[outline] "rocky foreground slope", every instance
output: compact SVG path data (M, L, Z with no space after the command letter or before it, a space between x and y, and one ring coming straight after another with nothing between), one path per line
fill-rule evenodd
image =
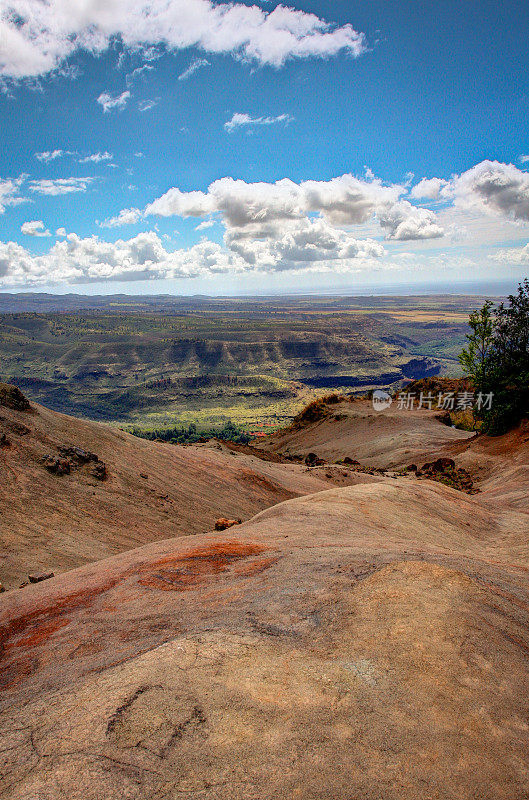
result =
M212 530L217 517L247 519L264 508L290 498L327 488L337 482L347 482L343 475L333 477L330 482L323 473L312 475L298 465L281 463L280 458L266 460L239 452L231 452L217 443L207 446L180 447L136 438L118 429L56 413L5 390L0 397L0 581L5 588L17 587L33 572L59 572L124 551L154 540Z
M0 596L2 659L0 706L0 796L6 800L63 798L205 799L401 800L509 800L529 796L529 515L525 503L529 457L526 430L520 429L507 441L476 439L448 443L469 466L482 464L481 492L472 496L432 481L409 477L363 476L371 482L329 489L279 503L228 531L158 541L67 572L42 583Z

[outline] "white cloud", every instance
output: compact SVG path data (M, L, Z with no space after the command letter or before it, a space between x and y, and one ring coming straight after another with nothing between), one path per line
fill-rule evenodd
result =
M89 185L93 182L94 178L90 177L72 177L68 178L31 180L29 184L30 191L43 195L55 196L86 191Z
M6 207L18 205L21 203L26 202L25 198L20 196L20 189L22 184L27 176L22 175L15 179L8 179L2 180L0 177L0 214L4 212Z
M524 246L499 250L499 251L489 256L493 260L499 263L512 265L515 266L524 266L529 265L529 243Z
M99 163L105 161L112 161L113 155L107 151L103 152L97 152L86 156L80 159L78 163Z
M429 210L415 207L405 199L393 205L379 210L378 217L381 225L387 232L387 238L400 241L406 241L439 238L443 236L445 231L437 222L435 214Z
M205 220L200 223L195 227L195 231L199 231L202 230L207 229L215 225L215 220L211 219L209 220Z
M156 106L159 102L160 98L155 98L153 99L147 99L143 100L138 103L138 108L140 112L144 112L150 110Z
M66 237L67 233L66 234L66 229L63 227L59 227L56 231L56 236L59 237Z
M102 108L104 113L109 113L112 109L122 110L126 105L131 95L130 91L125 91L118 95L112 95L108 92L104 92L100 94L96 101Z
M37 237L48 237L52 235L49 230L45 228L44 223L40 220L35 220L33 221L27 221L22 224L21 229L22 234Z
M191 61L189 66L178 76L178 80L182 81L186 80L190 77L201 68L211 65L207 59L201 58L196 58Z
M350 232L334 228L321 219L311 220L304 218L289 227L282 236L264 239L240 237L235 231L225 235L225 242L231 252L236 253L250 266L268 270L290 270L317 266L318 270L333 268L343 272L349 268L352 262L358 259L374 259L382 257L385 251L381 244L372 240L359 240Z
M420 182L413 187L410 193L411 197L418 199L428 199L433 200L438 198L443 187L449 182L443 179L435 178L429 179L423 178Z
M42 76L58 68L68 57L81 50L97 55L107 50L114 38L119 37L125 49L151 51L157 46L175 51L195 47L212 54L230 54L239 59L278 67L291 58L328 57L343 51L356 57L365 52L366 46L363 34L356 32L350 24L337 27L312 14L280 5L270 11L240 3L214 3L210 0L152 0L147 4L142 0L112 0L106 3L83 0L4 0L0 16L0 39L3 53L0 65L0 74L6 78L17 79Z
M348 232L332 230L321 220L310 222L304 219L296 229L275 243L242 243L238 241L227 247L205 240L190 248L170 252L165 249L158 235L152 231L139 234L131 239L106 242L94 236L83 239L74 234L68 234L65 240L56 242L45 255L34 256L15 242L0 243L0 287L35 286L46 284L120 280L124 281L185 278L226 273L293 271L355 271L368 268L385 252L379 243L370 241L357 242Z
M519 157L519 161L522 163L528 163L529 161L529 155L520 155Z
M40 161L46 163L56 160L63 157L67 155L72 155L71 151L65 151L61 149L56 149L52 151L46 151L35 153L35 158Z
M175 186L160 197L147 206L145 213L166 217L170 216L193 217L198 217L205 216L214 210L214 200L202 191L183 192Z
M460 175L456 176L441 191L441 195L445 198L453 200L456 206L468 210L475 210L485 213L499 214L505 217L515 220L529 220L529 173L523 171L511 164L485 160Z
M101 227L112 228L128 225L136 224L142 217L142 212L137 208L127 208L129 209L124 209L116 216L101 223Z
M248 183L230 178L223 178L212 183L206 192L199 191L183 192L175 186L144 209L146 215L193 217L203 217L218 211L229 234L236 232L239 237L256 238L282 236L289 227L312 214L319 214L328 224L342 226L363 224L376 217L388 239L406 240L442 237L443 231L432 211L418 208L400 197L407 190L401 185L384 186L379 179L362 180L350 175L345 175L326 181L305 181L298 184L286 178L273 183Z
M248 128L252 128L256 126L267 126L279 123L283 123L287 124L293 121L294 118L288 114L284 114L273 117L255 117L253 118L247 114L234 113L231 119L224 124L224 128L230 133L239 128L243 127Z
M154 70L154 67L148 64L144 64L144 65L135 69L130 73L125 76L126 83L128 87L132 86L135 80L137 80L143 77L149 72Z

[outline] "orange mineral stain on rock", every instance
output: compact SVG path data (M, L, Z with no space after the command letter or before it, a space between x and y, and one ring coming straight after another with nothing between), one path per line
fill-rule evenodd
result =
M242 559L257 555L269 549L263 545L233 541L225 541L193 549L181 555L167 557L157 562L158 569L149 573L138 581L140 585L165 591L185 591L206 583L210 577L228 572L231 566ZM252 570L247 574L255 574L256 570L255 565Z

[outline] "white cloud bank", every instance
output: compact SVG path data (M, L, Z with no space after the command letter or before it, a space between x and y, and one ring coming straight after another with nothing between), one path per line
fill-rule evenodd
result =
M156 232L150 231L111 243L94 236L83 239L60 228L56 235L66 237L54 244L46 254L35 256L16 242L0 243L0 286L36 286L55 283L197 277L225 273L301 271L349 273L391 266L385 245L368 234L393 243L422 241L422 253L437 239L443 242L423 263L439 269L458 263L461 269L473 269L476 264L464 254L450 252L451 229L458 219L474 220L475 224L506 231L519 230L524 246L498 250L488 257L499 264L521 266L529 263L529 246L525 244L529 218L529 174L508 163L485 161L450 179L424 178L411 189L407 183L386 185L371 174L364 180L348 174L325 181L306 180L298 183L288 179L251 183L230 178L215 180L206 191L182 191L175 186L144 208L127 208L101 225L111 228L145 222L150 215L201 219L195 230L203 230L214 221L224 225L223 244L203 239L199 244L172 252L166 249ZM32 181L23 176L15 180L0 182L0 207L20 202L20 188L24 180L31 191L53 195L86 190L93 178L72 178ZM407 249L399 263L398 250L392 263L417 268L416 254ZM23 231L35 235L48 235L42 222L34 221ZM437 211L409 201L429 196Z
M400 198L408 190L402 185L384 186L380 179L362 180L347 174L327 181L304 181L299 184L287 179L271 183L248 183L230 178L223 178L212 183L206 192L199 191L183 192L175 186L146 207L145 215L192 217L205 217L213 213L219 213L230 237L257 238L282 236L293 225L310 218L310 214L317 214L330 225L346 226L366 223L373 217L377 218L388 239L403 240L437 238L443 236L443 229L436 221L435 214L429 210L415 207L408 201Z
M0 243L0 287L35 286L58 283L86 283L96 281L125 281L187 278L226 273L240 273L258 270L264 271L307 270L317 265L318 271L347 271L369 266L385 252L380 244L369 240L358 242L347 232L329 230L323 221L303 222L297 231L291 233L274 243L250 243L227 249L216 243L203 241L193 247L167 252L156 232L146 232L130 239L108 243L94 236L83 239L69 233L65 240L56 242L45 255L34 256L19 244L12 242Z
M502 249L490 256L491 259L499 263L517 266L522 266L529 265L529 243L524 246L506 249Z
M114 0L5 0L0 7L0 75L14 80L45 75L58 68L77 51L83 50L97 55L108 49L113 39L120 38L126 48L147 50L158 45L174 51L196 47L207 53L230 54L239 59L280 67L287 59L332 56L342 51L356 57L366 50L364 35L354 30L350 24L337 27L312 14L280 5L271 11L239 3L214 3L208 0Z

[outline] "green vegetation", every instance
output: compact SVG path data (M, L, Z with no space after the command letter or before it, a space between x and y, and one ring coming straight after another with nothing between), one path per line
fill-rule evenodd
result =
M211 428L198 431L196 424L192 423L186 427L174 427L170 428L149 430L136 428L132 428L130 432L139 437L154 441L158 441L169 442L173 444L190 444L202 442L215 438L224 441L230 441L239 444L248 444L251 438L248 434L232 422L228 422L222 428L218 429Z
M320 297L278 298L55 298L47 296L45 305L68 310L0 313L0 379L18 385L30 399L66 413L149 430L190 426L220 429L230 420L248 432L265 431L288 424L307 403L325 392L364 392L380 385L397 387L406 379L439 374L460 375L457 353L463 348L466 323L474 299L461 297L367 298ZM71 304L82 301L100 306L95 310L74 310ZM17 304L12 296L8 308Z
M509 295L507 304L501 303L495 310L492 303L486 302L480 310L472 313L469 320L471 331L467 336L468 344L460 356L460 361L480 398L491 396L490 408L486 402L480 402L475 412L481 423L481 429L492 435L501 434L513 427L529 414L529 282L526 278L519 286L516 295Z

